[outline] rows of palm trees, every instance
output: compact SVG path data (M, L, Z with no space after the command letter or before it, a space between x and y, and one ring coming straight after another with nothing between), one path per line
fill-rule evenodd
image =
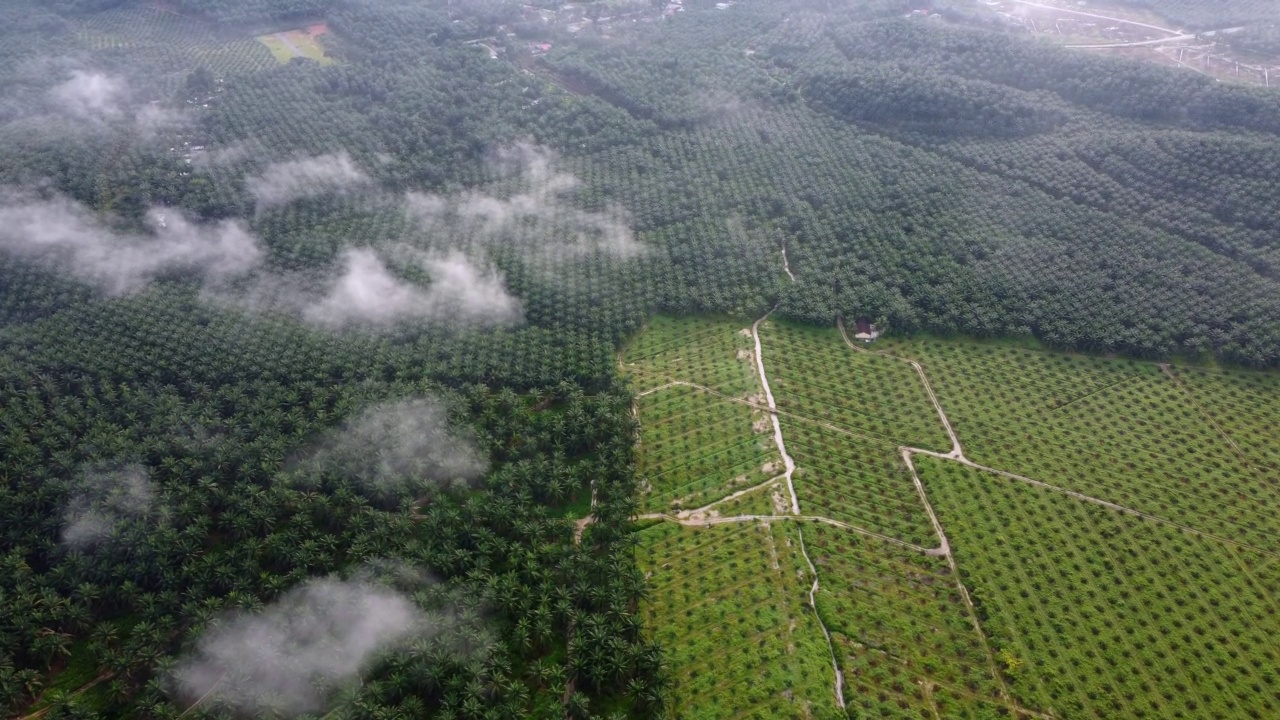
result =
M9 610L0 624L0 702L10 712L56 705L58 713L178 717L190 701L173 695L166 674L217 617L229 610L253 612L309 577L351 570L380 558L396 558L436 577L449 594L415 593L420 605L459 616L458 637L437 637L417 653L397 654L375 668L361 691L337 695L337 713L360 718L419 706L459 717L518 717L565 702L583 713L647 713L661 706L660 653L642 637L633 613L643 583L633 564L626 527L633 512L630 395L613 377L610 349L583 338L532 330L487 335L423 336L412 342L332 336L190 304L180 287L119 301L67 308L47 319L7 329L0 373L4 572L0 592ZM474 427L475 442L493 466L474 491L374 492L342 465L323 466L302 479L292 468L320 433L376 402L427 392L448 401L455 421ZM86 545L65 540L66 509L102 464L125 462L141 467L152 491L146 510L111 518L110 528ZM597 520L577 545L564 512L584 512L593 486ZM69 668L83 670L93 688L63 687ZM463 663L454 651L458 643L476 649ZM221 713L211 700L195 712Z

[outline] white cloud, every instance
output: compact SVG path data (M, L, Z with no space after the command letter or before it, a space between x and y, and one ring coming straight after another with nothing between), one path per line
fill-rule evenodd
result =
M210 225L194 224L177 211L154 209L148 214L151 235L127 234L111 229L83 206L62 196L43 199L12 191L0 193L0 250L61 270L98 287L113 296L139 291L161 274L177 271L199 272L208 282L218 283L253 270L263 262L265 253L260 243L241 222L229 220Z
M120 524L128 520L147 516L153 509L154 493L144 468L139 465L131 465L115 470L92 470L85 473L81 483L81 492L71 500L64 512L63 542L71 546L82 547L107 539Z
M643 253L644 247L635 238L623 209L615 207L606 212L587 211L574 206L566 196L581 184L576 177L556 169L555 157L550 150L530 144L521 144L500 153L497 162L499 170L514 178L518 190L505 196L472 191L452 196L411 193L406 196L405 209L408 216L433 235L486 245L514 246L527 254L546 254L556 258L601 250L626 259Z
M122 116L128 104L130 95L127 83L122 78L95 71L73 70L70 79L56 86L49 91L49 96L59 108L77 118L93 120L115 119Z
M390 589L364 580L318 579L288 592L257 614L232 614L221 619L200 639L193 654L179 663L174 676L181 693L191 701L206 697L214 703L228 705L245 714L272 712L292 715L323 709L329 690L356 679L380 653L393 649L413 637L431 633L437 629L408 598Z
M306 474L326 468L336 468L373 489L385 491L404 488L420 492L441 486L466 485L480 478L487 469L487 461L476 448L468 430L450 428L445 408L433 398L419 397L386 402L372 406L349 420L340 428L327 433L316 443L315 450L299 466Z
M327 327L386 327L408 321L436 321L448 324L483 325L509 324L518 321L521 315L520 302L506 291L501 276L492 268L479 268L460 252L438 255L414 256L431 280L430 287L424 288L395 276L375 251L367 248L345 250L342 255L344 270L322 298L306 306L302 314L308 321Z
M269 164L261 174L247 179L246 186L256 202L259 210L285 205L298 200L348 193L372 187L372 181L366 173L356 165L348 154L344 151L339 153Z

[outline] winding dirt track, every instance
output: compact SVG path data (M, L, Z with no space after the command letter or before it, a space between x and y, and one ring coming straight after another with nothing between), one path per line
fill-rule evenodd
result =
M797 528L801 552L806 561L814 579L809 592L809 603L815 614L828 645L835 676L835 692L838 705L843 709L847 707L843 694L843 674L839 666L831 635L816 608L815 596L820 587L817 569L808 556L804 541L803 528Z
M938 548L925 548L896 538L830 518L801 514L793 480L796 464L787 452L779 419L780 415L818 424L831 430L877 443L885 443L887 439L863 435L816 419L779 411L767 377L759 328L772 313L771 309L751 326L758 377L766 399L765 405L723 394L711 388L687 381L673 381L637 394L637 399L676 386L691 387L727 401L743 404L769 413L776 444L785 466L785 473L694 510L683 511L677 514L655 513L641 515L636 519L657 519L692 527L752 522L797 521L826 524L927 555L945 557L974 631L980 639L986 654L990 673L999 684L1004 702L1014 716L1028 716L1050 720L1053 716L1018 706L999 670L989 641L981 625L974 603L962 579L944 529L932 506L914 463L914 456L921 455L958 463L978 471L990 473L1134 516L1171 526L1192 534L1280 559L1280 554L1242 543L1098 498L1013 473L975 463L966 457L961 443L921 364L913 359L865 348L851 340L842 321L837 318L837 327L846 345L853 350L908 363L913 367L951 442L951 450L945 453L907 446L899 446L903 461L910 472L914 486L940 544ZM791 501L791 515L746 515L705 517L699 516L722 503L759 490L785 478ZM834 692L839 707L846 708L843 692L843 677L830 633L817 610L815 598L821 586L817 568L808 555L803 536L803 527L799 527L800 549L814 579L807 596L828 645L835 677ZM575 522L575 541L592 520L591 516ZM795 278L788 266L785 243L782 248L784 270L794 283ZM1177 31L1148 26L1175 35ZM1175 381L1179 381L1167 367L1162 367ZM1035 3L1018 0L1029 6Z
M764 363L762 346L759 333L759 325L766 320L773 311L771 310L753 324L751 329L755 347L755 358L760 382L765 394L771 421L774 427L776 444L785 466L785 476L791 499L793 516L800 516L800 509L793 481L793 475L796 467L793 460L786 451L776 404L769 385ZM834 693L838 705L842 710L846 708L843 692L843 674L840 668L831 635L816 607L815 595L820 588L820 581L817 569L808 554L803 539L803 529L798 527L801 552L813 576L813 583L809 592L809 603L827 642L834 674ZM783 247L784 267L793 283L795 279L786 263L785 246ZM848 526L848 529L872 535L883 536ZM834 520L823 518L820 521L836 524Z
M751 325L755 349L755 360L761 385L764 391L772 424L774 429L775 442L784 463L786 480L791 500L793 514L799 515L800 511L799 505L792 478L795 468L795 463L785 449L785 444L780 426L776 404L770 388L764 366L762 348L759 333L759 325L766 320L773 311L771 311Z
M637 519L659 519L690 527L706 527L731 523L793 521L825 524L927 555L945 557L973 627L985 649L991 674L999 683L1005 704L1016 717L1020 715L1048 719L1054 717L1018 706L998 669L991 645L982 628L972 598L962 580L944 529L933 508L914 464L914 456L920 455L957 463L978 471L993 474L1143 519L1177 528L1188 533L1279 559L1280 554L1200 530L1112 502L1020 475L975 463L966 457L962 445L921 364L913 359L868 349L850 339L842 321L836 323L846 344L854 351L872 354L908 363L914 368L951 442L951 450L945 453L908 446L899 446L903 461L909 470L918 495L940 544L938 548L925 548L887 535L822 516L802 515L792 479L796 465L786 451L778 416L785 416L820 425L834 431L878 443L885 443L886 439L863 435L816 419L778 410L765 369L759 326L772 314L772 310L752 325L757 371L768 404L764 405L741 398L730 397L708 387L685 381L674 381L637 394L642 397L676 386L691 387L728 401L740 403L769 413L779 451L786 468L786 473L694 510L684 511L675 515L660 513L640 515ZM791 498L792 513L788 515L751 515L696 517L722 503L758 490L785 478ZM843 678L830 634L818 614L817 619L828 643L835 676L834 692L840 707L844 708ZM809 592L809 603L817 615L816 598L820 585L817 569L807 552L800 527L800 548L814 579ZM578 532L591 521L587 518L578 522Z

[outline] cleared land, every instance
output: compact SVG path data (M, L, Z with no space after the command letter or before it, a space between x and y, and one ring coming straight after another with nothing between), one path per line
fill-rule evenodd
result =
M318 24L304 28L258 36L256 40L266 46L276 60L281 63L286 63L296 57L301 57L313 60L321 64L331 64L334 60L327 56L324 48L318 38L329 31L326 24Z
M891 446L908 445L943 452L950 448L950 442L915 371L905 362L869 353L852 353L835 328L817 328L782 322L769 322L762 325L761 340L766 346L767 369L781 412L823 422L862 437L864 443L875 442Z
M932 717L929 693L943 688L959 698L999 704L999 688L985 648L974 631L945 560L817 524L805 529L808 551L823 580L823 591L817 595L818 608L839 647L850 713L853 717L910 718ZM946 717L966 717L968 712L957 712Z
M748 322L708 318L679 318L655 316L625 350L622 359L623 371L632 377L637 392L642 392L675 382L695 383L712 389L722 394L744 398L758 396L760 391L751 355L754 349Z
M642 436L639 452L639 470L647 485L643 507L646 512L675 511L702 507L734 491L758 485L776 475L776 451L771 437L760 427L759 412L746 405L733 403L694 387L676 385L641 398L637 404Z
M1200 530L1272 551L1280 551L1280 486L1276 482L1277 415L1267 416L1280 399L1280 378L1276 374L1167 369L1152 363L1103 359L1006 346L957 341L920 341L895 347L924 363L940 400L962 440L969 460L1092 496Z
M711 666L732 685L751 670L723 665L761 641L724 632L749 620L754 600L698 623L693 598L744 594L740 572L759 551L739 539L751 532L804 540L795 573L775 577L803 600L790 620L812 619L817 635L802 653L772 654L772 673L804 672L813 698L837 690L849 718L1272 717L1280 708L1275 669L1280 659L1280 530L1275 519L1280 458L1273 419L1280 416L1280 375L1067 355L1011 344L927 339L852 346L837 332L766 321L758 323L762 366L772 391L800 510L792 514L785 477L744 492L732 472L688 472L686 483L704 498L730 497L696 513L685 512L641 533L639 553L659 584L644 605L648 624L671 653L672 670L680 679L678 717L794 714L801 706L772 706L758 695L750 708L716 705L696 683ZM699 440L698 427L731 427L713 401L751 413L757 429L769 417L751 372L755 340L735 321L658 319L629 348L622 361L644 394L640 399L642 464L689 453L688 465L714 468L723 446ZM667 572L694 568L697 592L674 593ZM681 545L678 564L657 557L686 535L706 539ZM685 407L699 422L683 421L666 406ZM678 388L666 405L645 404Z
M678 319L659 316L653 319L644 333L624 352L621 362L638 389L636 413L642 427L637 459L642 479L642 512L675 512L700 508L736 492L760 485L783 472L766 413L757 406L763 403L753 364L753 340L737 322L694 318Z

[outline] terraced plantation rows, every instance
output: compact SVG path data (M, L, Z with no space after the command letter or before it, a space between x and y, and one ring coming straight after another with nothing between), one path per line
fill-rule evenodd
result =
M826 644L813 613L806 606L808 571L795 538L795 527L782 524L735 524L696 529L664 522L640 531L639 564L648 577L650 598L642 611L656 638L668 648L673 678L672 715L681 718L831 718L840 716L832 690Z
M646 482L644 512L654 512L697 508L719 499L729 492L760 484L778 473L777 453L770 435L767 417L747 406L730 402L697 388L685 386L672 386L640 399L638 413L643 431L639 469Z
M644 329L623 352L623 369L633 380L637 393L678 381L700 384L726 395L745 398L759 395L759 385L753 362L754 343L751 336L749 322L697 317L679 318L656 316L649 321Z
M795 482L803 514L824 516L887 535L919 546L934 547L937 542L906 467L896 449L887 445L872 445L813 423L786 418L782 425L788 449L798 466Z
M1275 717L1280 710L1276 668L1280 663L1280 616L1274 570L1267 577L1258 572L1275 565L1272 558L1002 477L933 458L920 458L917 467L955 548L955 558L984 619L983 624L1017 697L1059 717L1225 718Z
M640 391L640 461L651 483L648 512L686 511L640 534L645 567L694 568L714 608L721 588L737 588L748 551L739 539L752 532L803 538L818 586L800 554L787 593L812 594L813 608L802 602L792 620L811 617L818 628L805 657L776 655L775 674L809 667L842 693L848 718L1255 718L1276 716L1280 701L1275 668L1280 650L1280 555L1273 520L1279 450L1269 418L1280 417L1280 375L1067 355L1014 345L924 338L849 348L839 333L766 320L759 324L763 366L775 399L800 511L792 521L786 479L734 472L768 455L781 468L755 366L753 337L743 321L655 319L627 350L622 363ZM655 571L660 584L645 603L648 624L670 650L671 669L683 682L675 717L765 716L800 712L801 705L772 706L761 696L750 708L714 706L692 685L707 666L707 642L723 642L722 658L748 651L753 641L725 636L747 609L713 616ZM687 536L678 564L654 559L659 550ZM700 502L729 498L695 514L677 496ZM918 361L938 398L939 411L909 359ZM939 412L952 425L960 445L952 449ZM903 452L920 472L919 488ZM677 381L715 388L704 392Z
M873 538L860 537L837 528L816 524L806 527L807 548L822 578L822 592L817 596L818 608L840 649L851 717L906 718L932 718L929 694L943 688L967 702L946 717L977 717L969 701L976 699L996 705L1004 704L987 652L975 631L945 559L905 549Z
M621 362L636 386L638 396L636 410L641 429L638 458L642 489L641 512L671 512L702 507L733 493L760 484L782 473L782 462L776 448L767 414L754 406L764 404L754 370L754 339L733 322L692 318L677 319L660 316L651 321L648 327L624 353Z
M1231 441L1232 448L1242 456L1243 464L1280 477L1280 442L1275 441L1280 434L1280 376L1273 374L1212 370L1197 367L1172 369L1170 374L1188 390L1190 400L1213 426Z
M251 38L229 36L218 32L212 24L181 16L171 11L148 7L137 6L116 8L87 16L77 24L75 36L86 50L127 49L136 57L156 66L172 68L204 67L219 76L256 72L273 66L276 62L268 48Z
M925 363L939 398L973 461L1097 497L1207 532L1270 550L1280 550L1280 488L1274 463L1278 435L1266 409L1276 407L1280 384L1274 374L1183 370L1127 360L1107 360L1034 350L961 342L920 341L896 346ZM1252 412L1231 409L1227 402L1243 409L1246 396Z
M851 352L835 328L817 328L782 322L769 322L762 326L761 341L765 344L769 375L781 412L821 421L862 436L865 442L881 442L891 446L908 445L944 452L950 449L950 443L915 372L908 363L872 354Z

